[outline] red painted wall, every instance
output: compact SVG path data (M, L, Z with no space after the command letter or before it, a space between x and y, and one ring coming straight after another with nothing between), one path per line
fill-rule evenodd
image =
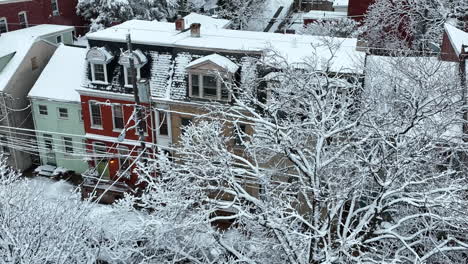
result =
M26 12L29 25L46 24L54 24L78 26L76 29L76 33L83 34L86 32L85 23L83 19L76 15L76 8L77 0L57 0L58 3L59 15L53 17L51 0L32 0L26 1L12 3L0 4L0 18L5 17L7 20L9 31L20 29L18 13L24 11Z
M444 32L441 50L441 60L445 61L449 61L458 62L459 60L458 56L457 56L453 46L452 45L446 32Z
M349 0L348 7L348 16L357 21L361 21L365 18L361 15L364 15L367 11L369 6L373 4L375 0Z
M88 134L100 135L115 138L114 142L109 142L104 140L93 139L87 138L88 147L89 152L93 152L92 147L94 142L98 142L105 143L108 148L108 152L112 153L116 153L116 146L115 142L120 134L120 132L113 131L113 122L112 107L109 105L101 105L102 129L91 128L91 120L89 104L90 101L95 101L103 103L118 104L122 104L123 106L124 124L126 124L131 117L134 109L133 101L118 100L99 97L81 95L82 110L85 132ZM146 118L147 126L145 141L152 144L153 135L151 127L153 115L146 113L147 119ZM109 159L109 170L111 179L117 179L115 175L116 175L119 169L118 158ZM126 134L125 139L130 140L138 140L137 130L133 128L127 131ZM135 186L137 179L137 175L133 173L130 180L120 179L120 180L125 182L131 186ZM128 145L120 143L119 146L126 146L131 151L134 147L134 145ZM142 149L138 146L131 155L136 157L139 154L135 151ZM135 124L134 120L130 120L128 127L133 127ZM94 166L94 161L91 161L91 165ZM148 104L142 104L148 107ZM129 171L133 172L133 168Z

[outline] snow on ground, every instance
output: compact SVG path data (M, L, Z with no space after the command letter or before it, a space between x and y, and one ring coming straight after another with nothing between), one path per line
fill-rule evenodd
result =
M135 213L126 211L123 209L109 205L105 205L90 203L83 201L83 206L90 206L90 211L88 215L91 221L102 227L104 232L108 234L116 234L126 230L130 231L138 228L142 215L138 215ZM52 203L60 203L73 202L70 200L77 200L81 199L79 191L79 187L73 185L63 180L57 181L42 177L35 177L30 180L31 187L36 190L40 190L43 195L41 198L46 199Z
M273 27L271 28L270 32L274 32L278 26L285 17L287 15L288 11L292 4L294 0L267 0L264 10L252 19L248 25L247 30L256 31L263 31L267 26L271 19L274 15L280 6L284 7L280 15L278 16L277 21Z

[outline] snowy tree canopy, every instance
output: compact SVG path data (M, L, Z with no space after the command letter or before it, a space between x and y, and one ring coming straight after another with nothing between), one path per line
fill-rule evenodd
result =
M461 28L465 27L467 16L468 1L464 0L386 0L377 0L369 9L368 13L364 21L365 27L365 36L371 47L401 48L406 47L423 50L428 50L434 43L437 47L442 38L443 28L443 24L451 19L456 20Z
M446 64L434 58L374 57L370 59L369 74L366 78L328 74L316 69L314 64L299 69L292 66L232 89L236 98L235 105L211 104L204 115L187 127L172 158L152 161L140 168L141 175L148 183L149 188L141 198L130 197L125 201L131 206L146 209L151 219L145 223L145 235L142 257L157 262L166 262L167 258L196 263L462 263L467 257L468 242L466 238L468 205L466 201L467 182L466 173L466 144L461 139L461 93L454 64ZM225 232L210 226L214 222L232 221L230 229ZM174 235L163 236L158 232L165 223L172 223ZM154 179L155 170L162 175Z

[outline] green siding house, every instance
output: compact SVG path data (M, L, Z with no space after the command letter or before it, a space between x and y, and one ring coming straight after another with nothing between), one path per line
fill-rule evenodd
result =
M80 96L75 90L81 83L85 69L84 60L87 50L82 48L60 45L57 49L32 89L29 94L36 133L38 148L42 165L52 165L72 170L79 174L89 169L86 161L85 134L81 111Z

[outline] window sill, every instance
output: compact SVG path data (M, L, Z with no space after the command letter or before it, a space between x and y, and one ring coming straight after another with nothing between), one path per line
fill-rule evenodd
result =
M124 130L122 129L118 129L114 128L113 131L114 132L120 133Z
M67 120L70 118L66 117L58 117L59 120Z
M99 130L103 130L103 127L101 126L92 126L89 128Z
M193 99L203 101L212 101L225 102L229 102L231 101L230 97L229 99L218 99L214 97L201 97L193 96L189 96L190 99Z
M92 81L93 84L102 85L109 85L109 83L104 81Z

